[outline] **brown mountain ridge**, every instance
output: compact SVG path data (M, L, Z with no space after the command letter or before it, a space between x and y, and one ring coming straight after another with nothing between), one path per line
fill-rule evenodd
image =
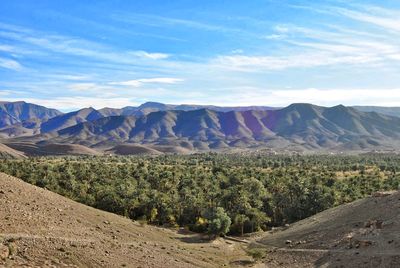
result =
M101 111L90 108L56 116L40 123L30 120L0 129L0 136L5 144L28 143L32 143L42 146L46 144L77 144L101 151L117 152L121 150L111 150L116 146L125 144L145 147L149 150L165 149L165 146L174 147L176 152L190 152L216 150L245 149L260 149L265 148L277 150L316 151L357 151L380 150L395 150L400 148L399 136L400 132L400 118L373 112L362 112L354 108L341 105L332 107L323 107L310 104L293 104L285 108L264 110L263 109L224 111L205 109L168 110L169 105L156 105L152 103L142 106L142 115L109 115L118 113L109 109Z

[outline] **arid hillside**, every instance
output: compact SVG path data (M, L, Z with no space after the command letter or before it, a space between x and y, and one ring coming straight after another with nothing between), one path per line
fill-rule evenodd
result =
M95 150L82 145L76 144L56 144L58 143L37 145L33 143L25 142L17 143L8 143L7 146L10 150L11 148L15 151L23 153L28 156L46 156L50 155L54 156L59 155L93 155L91 156L97 155L101 155L101 152Z
M24 158L25 156L22 152L15 150L5 145L0 143L0 155L1 157L12 158Z
M249 261L249 257L243 252L238 244L220 239L213 242L203 241L196 235L185 232L139 224L126 218L85 206L44 189L39 188L23 182L19 179L0 173L0 266L12 267L29 266L47 267L51 266L88 267L228 267Z
M330 209L289 226L286 230L272 231L259 240L253 247L267 250L264 261L267 267L386 267L400 267L400 192L381 193L374 196L345 205Z

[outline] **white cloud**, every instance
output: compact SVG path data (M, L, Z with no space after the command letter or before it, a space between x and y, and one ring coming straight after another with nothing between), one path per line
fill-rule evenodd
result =
M1 45L0 43L0 51L7 52L15 52L15 48L11 46L7 45Z
M174 84L179 83L184 81L183 79L177 78L170 78L164 77L162 78L147 78L132 80L125 81L119 82L112 82L108 83L111 85L130 86L135 87L139 87L143 85L144 84Z
M0 89L0 95L1 97L14 96L21 93L22 92L11 91L13 90Z
M287 37L286 35L278 34L270 34L272 35L268 35L264 37L265 39L270 40L281 40Z
M216 57L210 61L211 66L227 70L246 72L283 71L290 68L295 69L311 68L327 66L334 66L338 68L343 68L343 66L352 65L362 69L379 66L388 66L392 65L393 61L399 61L400 50L399 41L388 32L382 31L369 31L361 30L356 27L347 27L338 25L321 25L317 27L309 28L303 27L296 25L277 25L273 27L273 32L263 38L273 43L276 49L257 55L234 55L224 54ZM365 23L370 16L362 13L341 8L326 8L331 14L360 19ZM386 26L384 30L392 30L400 27L400 19L396 18L385 18L382 14L382 17L377 17L376 23L381 22L382 26ZM388 11L384 12L381 8L376 10L388 16ZM400 16L400 12L390 12L391 15L395 14Z
M203 95L190 92L187 95L174 93L171 95L174 100L169 103L181 104L183 103L228 106L254 106L252 105L283 107L293 103L310 103L325 106L332 106L340 104L349 105L366 105L389 106L398 106L400 102L400 88L396 89L359 89L355 88L339 89L266 89L254 87L236 87L234 88L228 88L218 93L211 98L208 94ZM80 109L84 107L93 107L97 109L108 107L118 108L128 106L136 106L146 101L162 101L162 99L154 98L154 96L161 96L168 93L162 89L147 92L130 97L113 96L107 97L103 95L99 97L85 97L81 96L69 97L58 97L50 99L30 98L25 98L22 100L32 103L43 105L47 107L65 110L73 110ZM13 97L15 94L0 94L3 101L16 101L22 99Z
M400 88L396 89L358 89L354 88L340 89L266 89L254 87L236 87L234 88L226 88L220 95L213 96L212 101L208 99L193 101L190 103L198 104L202 104L226 106L251 106L255 105L262 106L267 106L284 107L294 103L310 103L323 106L334 106L339 104L343 104L348 106L357 105L398 106L400 102Z
M236 55L220 56L210 62L217 67L236 71L251 72L274 71L282 70L290 68L306 68L344 64L360 64L378 62L379 58L374 55L363 54L357 55L337 55L327 52L318 51L316 52L304 52L300 54L285 56L252 56Z
M281 25L278 25L274 27L274 29L276 32L283 33L287 33L289 32L289 28L285 26Z
M88 75L82 75L64 74L52 74L48 75L48 78L55 79L67 80L72 81L79 81L92 79L92 77Z
M86 107L91 107L99 109L106 107L117 107L134 106L140 104L133 99L125 98L114 97L116 98L92 97L82 97L76 96L74 97L60 97L51 99L29 98L24 98L23 100L27 102L42 105L46 107L64 110L68 111L80 109ZM17 101L22 99L9 98L4 98L1 100L8 101Z
M18 71L22 70L23 67L22 66L20 63L14 60L4 58L0 58L0 67L16 71Z
M36 50L35 53L42 53L43 50L47 52L72 55L77 56L81 56L99 60L110 63L129 64L145 64L149 61L162 60L166 59L171 55L163 53L154 53L141 50L135 51L116 51L111 47L95 42L69 36L58 35L52 34L48 34L33 30L6 24L0 23L0 28L6 31L0 31L0 36L9 39L28 45L30 50ZM19 48L18 53L23 54L24 49ZM10 47L4 46L3 50L12 48Z
M128 54L136 56L142 58L156 60L165 59L169 57L169 55L164 53L151 53L144 51L135 51L131 52L128 52Z
M245 52L241 49L235 49L230 52L233 54L241 54Z
M98 86L94 83L78 83L74 84L71 84L67 86L68 88L69 89L73 91L82 91L95 90Z
M115 20L122 21L127 23L136 24L140 24L155 27L160 27L164 28L169 27L184 27L201 30L207 31L226 32L231 32L235 33L242 32L240 29L223 26L219 24L213 24L187 19L176 18L147 14L129 13L119 13L112 16Z
M369 23L387 29L385 30L390 30L398 32L400 32L400 19L398 18L399 14L394 14L395 16L390 18L387 14L391 12L382 12L386 14L382 14L379 16L373 15L366 13L350 10L341 8L337 8L336 11L341 14L354 20L357 20L363 22Z
M322 105L332 106L337 104L352 105L360 104L361 105L370 105L393 106L398 106L400 102L400 88L396 89L371 89L367 90L363 89L356 89L353 88L349 89L314 89L292 90L281 90L271 91L270 94L271 99L277 103L286 104L304 102Z

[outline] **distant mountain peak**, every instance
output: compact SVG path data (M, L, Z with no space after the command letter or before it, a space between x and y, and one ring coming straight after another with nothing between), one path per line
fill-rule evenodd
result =
M24 101L18 101L14 102L0 102L0 116L1 118L0 123L0 127L12 125L16 123L20 123L27 120L36 119L46 120L56 116L62 114L61 112L57 110L44 107L39 105L28 103Z
M163 108L168 106L167 104L156 102L146 102L142 104L137 108Z

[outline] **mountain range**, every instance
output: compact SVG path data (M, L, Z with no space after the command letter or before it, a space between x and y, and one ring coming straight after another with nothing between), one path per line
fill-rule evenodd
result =
M0 135L2 142L14 149L26 152L48 152L48 147L53 149L58 147L69 152L77 152L84 147L83 153L94 154L98 151L117 154L156 153L187 153L199 151L242 149L261 149L303 151L346 151L391 150L400 148L400 117L393 116L398 108L374 107L347 107L340 105L333 107L323 107L310 104L293 104L284 108L275 108L266 106L242 107L228 107L189 105L172 105L150 102L137 107L127 107L119 109L105 108L99 110L88 108L68 113L62 113L56 110L22 102L8 103L2 102L0 106L1 116L0 121Z
M6 126L24 122L24 121L35 120L46 120L56 116L62 114L61 112L54 109L50 109L45 107L20 101L21 102L0 102L0 127L4 127Z

